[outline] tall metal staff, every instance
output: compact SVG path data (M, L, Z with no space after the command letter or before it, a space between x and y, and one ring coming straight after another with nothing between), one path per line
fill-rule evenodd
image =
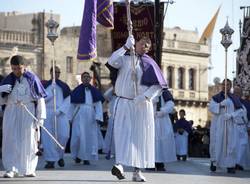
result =
M135 59L135 48L132 46L130 49L130 55L132 59L133 71L132 77L134 82L135 95L136 97L138 93L137 82L137 78L135 66L136 66ZM132 36L133 35L132 30L133 29L132 24L131 18L130 5L130 0L125 0L127 13L127 25L129 36Z
M54 120L54 126L55 136L57 139L57 125L56 108L56 87L55 70L55 50L54 43L57 38L58 38L57 29L59 26L59 24L53 19L52 12L50 18L46 24L47 29L48 27L48 32L47 37L51 42L53 50L52 70L52 77L53 77L52 81L53 91L53 102Z
M228 48L232 43L231 37L234 32L234 30L230 28L228 24L228 19L224 27L225 28L220 29L220 33L222 34L222 38L221 43L224 47L225 49L225 84L224 82L225 88L225 100L227 97L227 54ZM227 154L227 146L228 142L226 141L228 141L227 130L227 122L225 122L224 141L225 141L224 148L226 150L225 154ZM225 109L225 113L227 110L228 109Z

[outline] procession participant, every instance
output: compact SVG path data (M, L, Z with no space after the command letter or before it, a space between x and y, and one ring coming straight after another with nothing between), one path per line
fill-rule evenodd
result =
M27 177L34 177L36 176L35 172L38 160L36 153L38 150L37 133L38 135L38 126L43 124L43 122L46 117L46 111L44 99L46 93L38 77L34 74L25 70L25 60L21 55L16 55L11 58L10 62L12 71L1 83L6 88L0 97L0 104L5 104L3 120L2 161L4 168L6 172L3 177L12 178L18 175L23 175ZM35 114L38 120L37 123L29 113ZM12 89L9 88L11 85Z
M146 54L149 50L151 46L151 42L149 38L143 37L136 43L135 50L136 55L134 59L126 53L135 43L133 36L129 36L127 39L126 44L112 54L108 61L109 66L114 68L117 72L117 78L115 84L115 93L117 97L115 104L114 121L114 131L116 162L112 169L112 174L116 176L119 180L125 178L122 164L125 165L134 167L134 171L132 179L134 181L146 181L146 178L142 175L141 168L151 168L155 166L155 155L154 116L152 98L156 96L162 87L166 87L167 85L165 80L158 66L153 59Z

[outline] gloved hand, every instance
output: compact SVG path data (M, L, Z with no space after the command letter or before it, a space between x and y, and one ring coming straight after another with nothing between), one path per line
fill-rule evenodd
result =
M58 116L62 113L61 112L60 110L56 110L55 115Z
M127 39L125 45L129 50L132 46L134 46L135 42L135 40L133 36L134 35L130 35Z
M37 124L39 126L43 126L44 122L44 119L38 119Z
M224 120L228 120L232 119L232 115L229 113L225 113L224 116Z
M166 114L162 111L157 111L156 113L156 117L160 118L164 116Z
M138 96L134 98L134 102L135 104L139 104L146 100L146 97L143 95L138 95Z
M231 101L229 98L224 99L221 103L220 101L221 106L225 106L226 107L230 105Z
M0 92L10 93L12 89L12 85L8 84L4 84L6 85L1 85L0 88Z

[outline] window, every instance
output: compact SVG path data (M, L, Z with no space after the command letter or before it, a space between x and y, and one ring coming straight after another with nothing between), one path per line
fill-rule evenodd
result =
M181 68L178 69L178 88L180 89L184 89L184 79L185 69L181 67Z
M195 90L195 70L191 68L190 70L189 68L189 90Z
M66 72L71 73L73 73L73 57L69 56L67 56L66 59Z
M169 88L173 88L173 72L174 68L172 66L168 66L167 69L167 83Z

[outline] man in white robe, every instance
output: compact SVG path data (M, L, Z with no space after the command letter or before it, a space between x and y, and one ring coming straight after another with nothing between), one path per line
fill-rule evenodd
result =
M213 114L213 118L211 122L210 135L210 156L211 162L210 171L216 171L216 166L222 168L227 168L227 173L235 173L235 165L237 161L237 139L238 141L237 134L237 125L233 122L233 117L237 117L236 116L238 112L242 111L242 106L240 102L239 98L230 93L230 91L232 84L228 78L226 84L227 93L227 97L225 100L225 79L222 83L222 88L221 92L214 96L212 98L209 104L209 111Z
M110 157L114 156L115 152L115 147L113 131L114 125L113 121L114 121L113 117L114 113L114 106L116 98L115 94L114 93L114 89L115 88L111 87L104 93L104 97L105 99L108 103L108 114L109 118L108 122L107 129L105 136L103 148L103 152L107 154L106 157L108 159L110 159Z
M46 117L46 111L44 99L46 95L45 91L37 76L29 71L25 71L24 60L23 56L16 55L11 58L11 67L12 71L1 83L1 85L13 87L9 91L5 89L5 91L1 93L0 99L0 103L5 105L3 121L2 162L6 172L3 177L12 178L19 175L21 175L28 177L36 177L35 172L38 160L38 156L36 154L38 150L39 132L39 125L41 125ZM37 123L29 113L29 112L36 116L38 121Z
M53 80L53 68L50 69L51 79L44 84L47 93L47 97L45 99L46 106L47 112L47 117L44 123L44 125L47 129L50 132L56 137L61 145L65 148L69 137L70 130L69 121L65 113L60 110L61 105L62 105L64 100L68 97L70 93L70 89L68 85L59 79L60 75L60 68L57 66L55 66L55 75L56 83L53 87L52 78ZM64 167L65 163L63 158L64 156L64 150L58 147L58 146L48 135L43 129L42 134L41 139L42 137L43 156L45 161L47 162L45 166L46 169L51 169L55 167L54 164L56 161L60 167ZM55 86L56 96L56 113L54 113L54 88ZM56 114L56 124L54 123L55 119ZM56 133L54 132L56 128Z
M129 36L124 46L113 53L107 62L114 70L118 72L117 78L115 84L115 93L117 97L114 109L114 129L116 161L116 165L113 166L112 173L114 175L119 179L123 179L125 178L122 164L123 165L131 166L135 168L132 179L134 181L146 181L145 177L142 174L140 168L151 168L155 166L154 117L153 106L152 99L157 95L159 91L166 83L159 68L153 59L146 55L151 46L151 42L149 38L144 37L137 42L135 49L136 55L134 59L125 53L135 44L133 36ZM133 65L135 65L135 70L133 69Z
M249 125L247 112L247 108L249 112L250 102L250 101L247 100L242 98L242 89L238 86L234 86L234 90L233 91L234 95L238 96L239 97L243 107L241 113L238 113L237 116L234 117L234 121L237 126L237 132L238 134L237 139L238 137L237 146L237 153L236 170L244 170L244 168L249 168L250 165L248 165L247 161L250 156L249 142L248 138L248 134L247 130Z
M169 117L169 113L170 114L173 112L174 108L174 103L172 95L167 89L164 89L160 94L160 96L158 96L154 99L155 103L154 102L155 116L155 165L155 169L158 171L165 171L164 163L167 163L176 161L176 148L174 134L172 123Z
M62 106L60 110L65 113L67 113L72 123L72 130L70 146L71 154L76 163L83 161L83 164L88 165L90 164L90 160L98 160L98 131L100 131L99 126L98 128L98 123L103 122L103 114L102 103L104 99L100 91L96 88L90 85L91 75L87 72L83 72L81 76L82 83L78 86L71 92L70 97L66 99L65 103Z

